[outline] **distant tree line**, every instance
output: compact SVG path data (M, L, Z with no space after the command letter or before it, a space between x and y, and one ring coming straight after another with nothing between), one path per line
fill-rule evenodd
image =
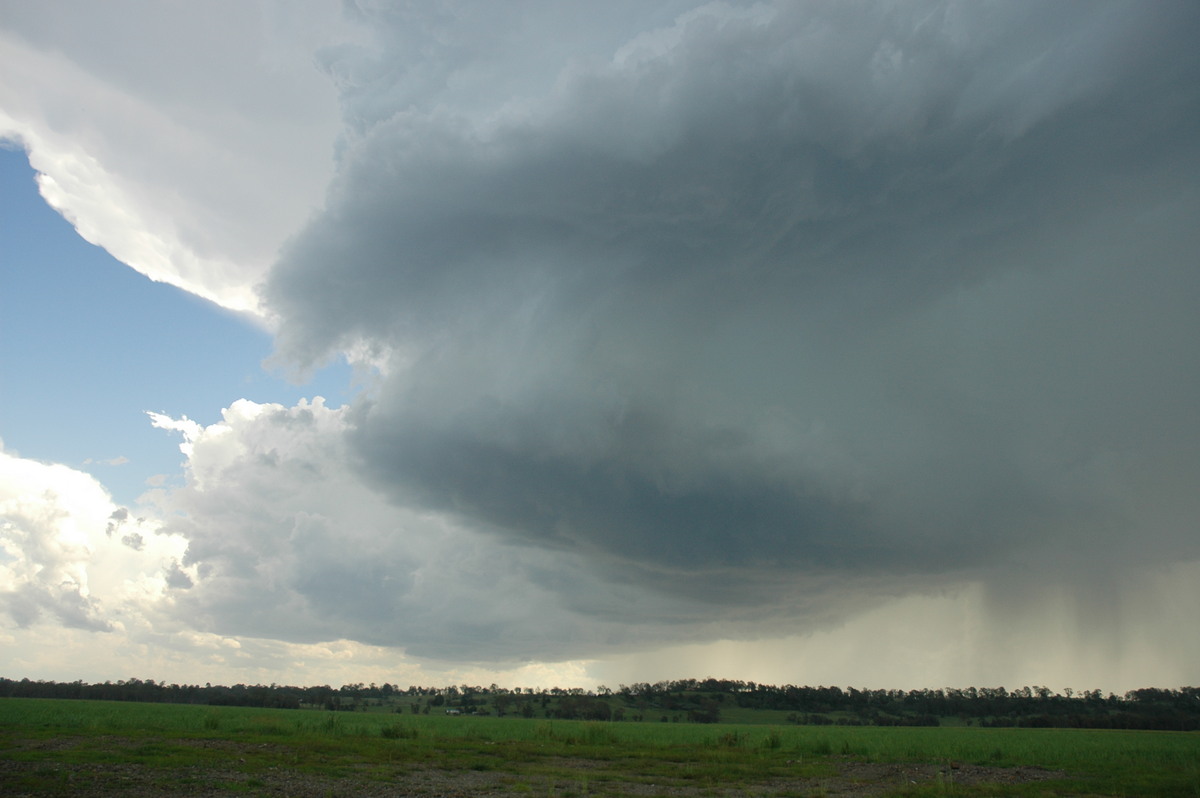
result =
M1045 687L893 690L761 684L708 678L642 683L588 691L578 688L509 688L462 685L443 687L349 684L336 688L326 685L302 687L283 685L183 685L137 679L99 683L16 680L0 677L0 697L21 697L152 702L342 711L439 712L601 721L718 722L726 709L775 711L781 721L810 725L935 726L947 721L982 726L1055 727L1200 731L1200 688L1141 688L1120 696L1095 690L1055 692Z
M811 725L898 725L937 726L946 718L982 726L1003 726L1180 730L1200 730L1200 688L1187 687L1176 689L1142 688L1117 696L1096 690L1076 692L1068 688L1061 694L1042 686L1028 686L1010 691L1003 687L896 690L761 685L750 682L708 679L700 681L692 679L621 687L620 693L637 702L665 705L684 696L709 693L713 698L730 697L738 707L789 711L789 721Z

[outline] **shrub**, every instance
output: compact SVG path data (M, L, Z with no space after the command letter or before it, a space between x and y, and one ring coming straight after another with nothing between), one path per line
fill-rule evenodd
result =
M414 739L417 735L417 730L399 723L394 723L380 728L380 735L385 738L390 739Z

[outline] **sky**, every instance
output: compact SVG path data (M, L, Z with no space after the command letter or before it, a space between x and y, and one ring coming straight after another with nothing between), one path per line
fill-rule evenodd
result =
M197 5L124 0L104 5L0 0L0 674L13 678L303 684L379 683L589 687L687 677L886 688L1022 685L1113 691L1200 683L1200 313L1200 53L1200 7L1191 2L552 2L222 1Z

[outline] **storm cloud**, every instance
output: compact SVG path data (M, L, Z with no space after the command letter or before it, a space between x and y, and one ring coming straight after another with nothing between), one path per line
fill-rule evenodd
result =
M1199 374L1187 366L1200 330L1195 312L1200 112L1197 9L1191 4L712 4L697 8L617 42L606 56L567 57L537 78L485 73L477 60L454 61L481 31L440 17L421 63L449 65L435 77L412 74L409 19L362 9L377 36L374 48L328 54L342 84L349 132L324 211L290 243L265 284L265 304L279 317L279 356L306 367L347 348L370 352L385 376L353 412L347 433L362 476L398 504L449 514L466 527L506 540L584 556L680 597L719 583L729 613L760 603L763 578L819 595L830 576L931 584L1045 568L1084 573L1195 557ZM498 60L587 21L588 11L543 18L532 4L504 21Z
M564 674L613 683L708 673L766 681L914 686L1091 678L1109 688L1195 677L1197 570L1200 565L1200 371L1194 367L1200 292L1200 6L1193 2L558 2L226 2L200 10L129 3L124 15L78 3L71 14L1 1L0 135L26 148L43 197L93 240L136 269L251 317L274 334L272 365L302 377L344 357L363 384L346 404L238 399L201 421L151 412L153 425L183 435L183 477L158 474L136 508L117 507L97 482L14 455L0 560L0 607L32 664L60 660L56 634L82 652L101 634L116 663L152 650L159 669L305 681L529 672L548 685ZM77 507L46 487L62 484L87 501Z
M188 542L186 555L163 575L171 599L164 613L206 633L306 643L343 639L403 648L407 654L429 659L501 661L564 660L585 654L634 650L667 640L688 641L768 632L781 613L790 617L804 599L784 584L761 584L754 609L768 617L745 619L736 633L729 622L741 614L719 587L697 583L691 597L671 596L622 569L608 568L576 553L518 544L462 525L451 515L394 506L357 478L347 429L351 408L328 409L320 401L291 408L240 401L224 411L222 421L206 426L156 415L155 425L184 433L189 484L153 496L158 512L166 520L162 533ZM835 591L846 599L833 608L808 607L810 612L830 620L862 604L842 586Z

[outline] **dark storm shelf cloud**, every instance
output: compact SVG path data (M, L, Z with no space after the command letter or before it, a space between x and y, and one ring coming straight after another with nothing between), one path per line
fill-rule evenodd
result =
M324 211L289 244L262 294L279 319L279 354L303 366L362 343L389 358L382 386L356 407L348 440L364 477L401 506L451 513L461 524L507 541L594 559L597 574L624 564L640 588L691 596L698 573L720 581L728 608L768 601L755 582L793 576L796 607L828 587L818 576L956 579L1044 562L1070 563L1073 550L1095 545L1105 567L1197 555L1182 527L1199 509L1187 486L1200 476L1197 374L1187 364L1200 332L1194 312L1200 151L1200 7L1189 3L823 4L705 5L656 28L627 24L607 55L541 64L523 51L571 20L569 11L541 19L534 5L514 14L483 61L524 65L489 81L469 45L484 32L440 19L456 35L424 42L422 74L389 16L375 17L377 50L327 54L341 78L350 134Z
M758 564L697 566L660 557L634 561L594 549L581 552L463 526L447 514L392 504L356 477L348 408L331 409L319 404L291 408L240 401L224 412L221 423L187 428L188 478L187 485L153 494L165 523L162 532L188 542L182 561L166 560L163 575L168 598L158 619L208 633L311 643L339 639L404 648L406 655L425 658L502 661L557 660L625 651L673 642L755 637L790 627L801 614L806 625L836 621L897 591L904 580L885 574L834 577L813 571L802 581L793 574L763 573Z

